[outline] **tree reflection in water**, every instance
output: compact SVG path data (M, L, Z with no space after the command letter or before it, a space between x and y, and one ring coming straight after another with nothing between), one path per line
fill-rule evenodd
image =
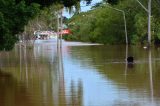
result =
M87 93L91 95L95 95L106 99L111 103L109 100L110 95L103 95L103 91L107 94L113 91L114 93L114 97L118 95L118 99L113 98L112 100L117 104L124 105L122 104L133 105L129 102L134 101L136 105L143 102L149 102L158 103L159 95L159 63L158 61L154 62L152 56L158 57L153 51L146 51L140 49L129 48L129 52L127 48L118 46L114 47L95 46L78 47L70 47L70 53L66 59L66 54L62 54L66 48L62 47L62 50L57 50L57 47L50 44L37 44L33 49L29 49L24 47L18 46L13 51L6 53L2 52L0 55L1 70L0 73L0 93L4 96L0 96L0 106L53 106L84 106L86 102L90 102L85 99ZM92 86L85 80L90 80L90 79L85 78L85 73L95 71L93 78L88 76L94 84L95 89L101 87L98 90L102 95L99 95L99 93L88 93L87 88ZM124 63L124 58L128 56L128 52L133 54L137 59L135 63L133 68L129 68L125 61ZM74 66L75 70L69 72L75 73L73 79L69 78L65 80L65 77L71 77L67 71L73 68L67 68L68 66L67 61L74 64L69 64L70 67ZM79 70L78 72L83 72L83 76L77 75L77 67L81 68L84 71ZM121 101L120 96L124 96L124 94L128 96L125 102ZM107 89L108 87L113 85L115 87L112 89ZM67 64L65 70L63 64ZM95 101L90 101L93 103L100 103ZM102 77L103 80L98 80ZM124 73L124 67L125 69L125 76ZM157 51L157 55L160 53ZM87 71L85 72L85 68ZM107 81L111 81L108 83ZM100 98L96 98L97 100ZM98 81L98 83L95 82Z
M79 79L78 84L79 85L75 85L74 81L72 79L71 83L69 95L66 95L66 91L64 77L64 73L63 58L63 53L62 55L63 51L62 51L63 49L62 48L58 48L57 51L57 61L58 59L57 65L59 81L58 80L59 84L59 101L58 99L59 103L58 102L59 106L83 106L83 94L82 96L83 92L83 88L82 83ZM54 98L56 98L55 96ZM55 105L57 105L56 103Z
M67 99L69 100L67 104L70 106L83 106L83 86L81 80L78 81L78 86L76 86L74 81L72 79L70 89L70 97Z
M83 94L82 89L83 89L81 81L79 81L78 85L77 85L72 83L70 87L66 90L65 85L64 77L63 60L62 51L57 51L57 53L55 53L55 48L51 45L47 46L52 49L50 50L46 50L46 48L42 45L36 45L34 49L29 49L20 45L18 45L13 51L0 53L1 58L0 63L1 63L0 80L0 106L76 106L82 106ZM65 94L68 89L72 92L68 92L68 95ZM54 57L50 61L50 56ZM76 98L74 102L72 98ZM73 90L70 89L75 89Z
M3 106L28 106L28 105L32 106L35 105L31 103L30 97L26 96L30 94L28 93L26 88L24 87L26 86L22 86L23 84L20 86L18 85L20 85L17 81L11 74L4 72L2 71L5 71L0 69L0 95L1 93L0 100L0 105Z

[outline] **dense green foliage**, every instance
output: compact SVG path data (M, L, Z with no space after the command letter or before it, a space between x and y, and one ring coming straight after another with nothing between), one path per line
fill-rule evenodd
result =
M93 0L24 0L28 5L29 5L33 3L37 3L42 5L40 6L48 6L54 3L58 3L62 4L66 7L69 7L75 5L77 2L82 1L86 1L87 4L91 4L89 3ZM22 0L15 0L17 4L18 3L22 1Z
M0 36L0 50L5 49L7 50L13 48L15 41L16 43L17 37L15 35L23 31L24 24L25 25L26 25L29 19L34 16L36 12L38 12L39 5L34 3L29 6L26 5L24 1L22 1L17 4L12 0L6 0L8 1L2 0L0 0L0 19L1 17L0 28L1 33Z
M50 10L50 6L54 3L59 4L63 7L65 6L68 7L74 5L78 9L80 1L87 1L87 5L93 0L31 0L0 0L0 32L1 30L0 39L0 50L8 50L13 48L16 42L18 37L17 37L20 33L24 32L24 27L25 25L25 33L31 34L35 30L40 29L39 26L43 26L43 29L56 29L56 22L55 17ZM84 41L97 42L107 44L118 44L125 43L124 24L123 17L122 13L113 9L107 7L107 4L100 3L99 5L95 6L93 10L85 13L76 14L68 23L68 24L74 34L65 38L71 40L79 40ZM147 36L147 14L138 3L134 0L103 0L104 2L110 3L113 8L117 8L122 10L125 12L127 20L127 26L129 42L132 43L145 43ZM160 7L159 5L160 1L158 0L153 0L152 7L152 41L156 43L160 43L160 28L159 30L160 22L159 17ZM140 0L147 8L147 0ZM44 10L41 13L40 10Z
M136 1L137 0L121 0L121 2L117 2L118 4L113 5L110 9L108 4L103 4L96 7L93 10L73 16L68 23L68 24L72 31L72 35L70 35L65 39L72 40L76 40L102 43L107 44L125 44L125 36L124 23L123 16L122 12L116 10L112 8L115 8L124 11L126 16L127 27L128 35L128 39L130 44L135 44L146 43L147 39L147 28L148 24L147 22L148 18L147 13ZM160 26L160 21L159 17L160 7L158 6L156 1L154 0L152 4L152 42L157 44L160 40L160 29L159 24ZM144 4L143 5L147 7L147 0L143 0L145 1L140 1Z
M0 50L9 50L13 48L14 46L14 45L18 39L17 34L22 33L24 30L24 26L28 24L29 21L35 17L40 10L44 9L44 7L47 7L53 4L54 3L58 3L63 5L64 6L68 7L73 5L80 1L81 0L0 0L0 32L1 30L0 39ZM85 0L83 1L87 1L88 4L91 0Z

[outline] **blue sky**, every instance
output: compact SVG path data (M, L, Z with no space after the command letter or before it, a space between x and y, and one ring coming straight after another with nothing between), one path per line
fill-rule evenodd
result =
M86 6L85 2L81 2L81 10L82 12L90 10L91 6ZM67 16L65 17L69 18L74 14L70 14L64 10L63 16ZM101 0L92 0L92 3L89 5L93 5L97 3L103 1Z

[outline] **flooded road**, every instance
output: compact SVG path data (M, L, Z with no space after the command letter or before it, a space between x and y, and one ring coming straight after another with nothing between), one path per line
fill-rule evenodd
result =
M63 42L62 50L57 50L57 46L55 41L36 41L34 47L34 48L25 47L17 44L13 50L9 52L0 52L0 106L159 106L160 102L160 57L160 48L156 48L154 47L150 50L146 50L141 47L131 46L128 47L124 46L115 46L93 45L83 43L75 42ZM125 58L128 56L134 56L135 59L134 64L130 65L126 64Z

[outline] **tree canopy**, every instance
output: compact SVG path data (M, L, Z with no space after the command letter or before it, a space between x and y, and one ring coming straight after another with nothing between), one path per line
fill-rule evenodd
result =
M72 40L77 40L89 42L95 42L107 44L125 44L125 32L123 15L122 10L123 12L124 11L126 18L128 35L128 39L130 44L145 44L147 43L147 39L148 31L147 33L148 19L147 12L140 6L136 0L118 0L120 1L113 0L107 1L108 2L112 1L111 5L107 4L106 0L104 2L95 6L94 7L91 11L81 13L77 15L75 15L69 20L68 24L72 31L72 35L70 35L65 39ZM151 21L152 28L151 32L152 34L152 43L156 43L154 44L160 43L160 13L160 9L159 5L158 0L153 0L152 7L152 18L151 16L152 22ZM140 0L143 5L147 8L148 0ZM121 11L117 11L117 10L121 10ZM108 7L110 6L111 8Z
M67 7L69 7L75 4L81 0L0 0L0 32L1 30L0 39L0 50L9 50L13 48L14 46L14 45L18 39L17 34L18 34L24 31L24 27L29 21L30 20L34 18L40 10L53 4L54 3L59 3ZM89 3L92 1L90 0L83 0L87 2L85 3Z
M86 4L90 4L92 0L0 0L0 32L1 30L0 39L0 50L9 50L13 48L15 43L18 39L18 34L22 33L24 30L24 26L28 24L33 18L37 16L37 12L38 13L43 9L53 4L57 4L57 3L61 4L65 7L70 7L74 5L76 5L82 1L86 1ZM83 41L87 41L107 43L111 43L115 42L122 43L125 41L123 36L124 32L123 17L121 13L110 9L106 6L101 6L101 4L98 5L94 7L97 8L92 11L85 13L78 14L78 15L73 17L69 22L73 31L76 36L74 36L75 39L79 39ZM147 34L147 16L146 12L140 7L136 1L137 0L103 0L106 4L106 2L112 5L114 8L118 8L124 11L126 15L127 21L127 26L130 43L138 42L144 42ZM152 36L153 34L152 39L156 42L160 42L160 28L159 30L160 23L159 19L160 13L159 15L160 9L160 0L153 0L152 7ZM147 7L147 0L140 0L143 4ZM81 24L81 22L85 22L85 24ZM83 15L87 15L84 18ZM93 17L95 18L90 18ZM119 30L114 30L117 29ZM119 36L116 35L118 34ZM88 36L83 36L86 35Z

